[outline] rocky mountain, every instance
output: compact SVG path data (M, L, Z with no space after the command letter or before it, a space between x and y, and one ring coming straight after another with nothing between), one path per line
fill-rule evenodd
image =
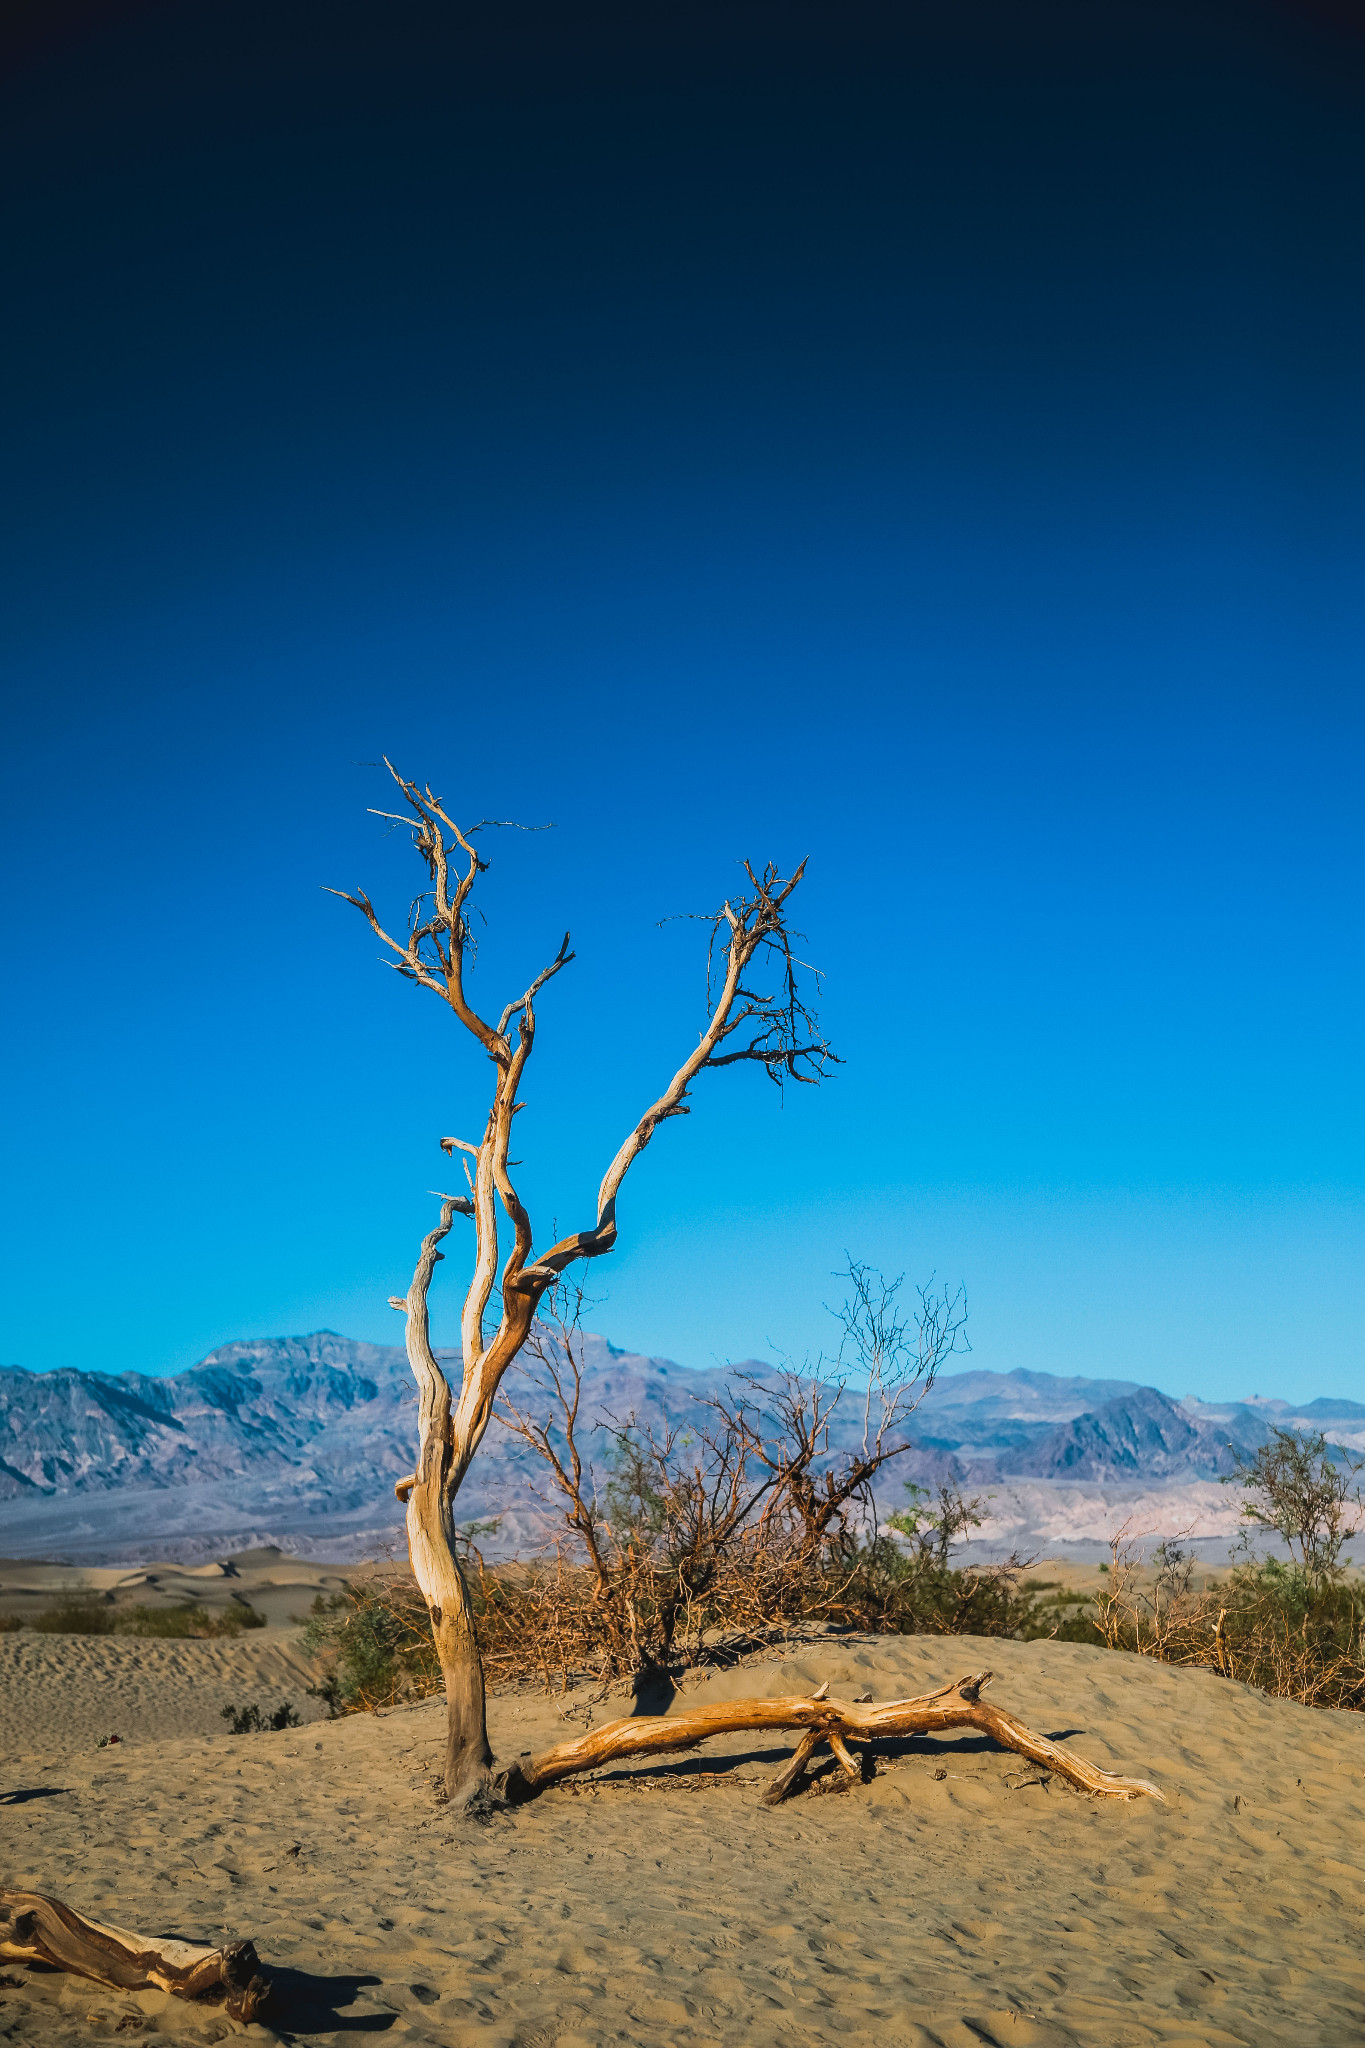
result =
M1191 1418L1185 1410L1155 1389L1140 1387L1052 1430L1021 1452L1005 1454L999 1469L1021 1477L1103 1481L1129 1477L1153 1481L1221 1477L1235 1469L1227 1430ZM1241 1431L1244 1446L1249 1433Z
M169 1377L75 1371L0 1371L0 1552L10 1556L127 1559L155 1553L187 1561L274 1541L294 1551L345 1557L402 1547L402 1516L392 1484L413 1466L416 1400L403 1350L322 1332L305 1337L228 1343L189 1371ZM1230 1469L1229 1439L1245 1453L1263 1440L1273 1421L1325 1428L1334 1440L1365 1443L1365 1406L1348 1402L1210 1404L1180 1402L1134 1382L970 1370L941 1377L910 1422L913 1449L887 1469L883 1499L894 1506L904 1482L954 1478L970 1488L1009 1484L1017 1501L1048 1488L1165 1487L1214 1480ZM686 1420L731 1375L631 1354L594 1335L585 1341L586 1447L601 1461L612 1419ZM499 1548L535 1548L554 1526L550 1507L536 1496L543 1468L524 1444L495 1423L460 1498L466 1519L500 1518ZM834 1413L830 1448L847 1449L862 1434L861 1408L851 1388ZM760 1399L776 1378L773 1367L752 1361L734 1370L749 1374ZM523 1402L538 1399L525 1372L516 1371L506 1385Z

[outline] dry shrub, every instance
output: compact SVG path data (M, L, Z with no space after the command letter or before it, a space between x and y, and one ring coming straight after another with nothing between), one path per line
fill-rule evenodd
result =
M921 1289L910 1316L898 1308L900 1284L850 1260L839 1357L827 1379L786 1372L769 1384L739 1373L721 1394L693 1401L686 1422L649 1425L632 1416L594 1426L601 1444L595 1463L585 1448L580 1290L562 1285L528 1341L518 1400L505 1395L499 1418L540 1458L562 1533L556 1547L525 1564L488 1566L477 1547L478 1527L465 1531L462 1553L486 1674L493 1683L536 1682L560 1691L582 1682L643 1681L705 1662L729 1661L804 1624L874 1632L1042 1633L1036 1602L1017 1585L1022 1560L972 1571L952 1567L950 1547L980 1519L979 1506L945 1486L934 1503L912 1486L907 1511L879 1528L871 1488L876 1475L907 1448L901 1426L959 1341L965 1313L961 1297ZM415 1583L390 1577L357 1582L314 1608L307 1645L328 1667L318 1690L334 1711L386 1704L440 1688L427 1610ZM852 1449L832 1450L829 1423L846 1394L859 1403L860 1432Z
M1167 1539L1157 1546L1155 1581L1143 1584L1144 1560L1125 1529L1114 1539L1107 1587L1096 1599L1092 1625L1107 1646L1177 1665L1207 1668L1271 1694L1311 1706L1359 1711L1365 1708L1365 1646L1359 1597L1337 1577L1309 1574L1300 1563L1245 1559L1222 1581L1193 1585L1193 1559L1181 1539Z
M1184 1538L1164 1540L1156 1550L1157 1573L1149 1591L1140 1581L1142 1561L1125 1527L1114 1539L1107 1589L1097 1600L1093 1624L1107 1645L1179 1665L1204 1666L1271 1694L1314 1707L1365 1710L1365 1646L1358 1595L1346 1584L1344 1546L1361 1524L1361 1500L1355 1481L1363 1466L1329 1447L1322 1433L1275 1428L1250 1460L1233 1451L1238 1469L1228 1482L1243 1487L1241 1557L1227 1579L1194 1587L1194 1561ZM1249 1543L1254 1534L1278 1536L1289 1552L1289 1561L1254 1556Z
M12 1623L13 1627L25 1626L37 1632L49 1634L113 1635L147 1639L204 1639L235 1636L246 1630L266 1627L266 1618L239 1600L215 1613L200 1606L157 1608L142 1605L123 1607L91 1595L77 1595L57 1605Z
M581 1382L574 1324L565 1322L535 1358L544 1422L512 1407L507 1421L543 1458L565 1522L559 1549L524 1564L488 1566L477 1546L478 1524L465 1531L462 1549L488 1679L563 1691L582 1683L642 1682L703 1663L727 1662L806 1625L872 1633L937 1633L1093 1642L1178 1665L1201 1666L1308 1706L1365 1709L1365 1652L1355 1594L1343 1583L1342 1546L1351 1529L1349 1469L1333 1464L1320 1441L1271 1442L1243 1472L1249 1530L1271 1527L1291 1544L1290 1564L1244 1557L1227 1579L1195 1587L1193 1557L1179 1538L1158 1545L1154 1580L1126 1528L1115 1539L1105 1588L1092 1598L1021 1578L1025 1559L977 1569L953 1564L953 1547L981 1522L982 1503L943 1485L935 1497L910 1485L908 1507L878 1527L868 1479L895 1451L873 1417L861 1449L838 1457L828 1451L828 1419L841 1390L790 1377L774 1391L739 1378L725 1395L699 1403L691 1425L651 1429L632 1419L608 1428L608 1459L597 1473L579 1445ZM315 1605L307 1641L326 1667L317 1691L333 1712L378 1707L440 1691L441 1679L425 1602L411 1578L372 1576Z
M1012 1567L956 1568L906 1551L883 1535L848 1548L839 1559L822 1561L751 1535L726 1549L700 1591L684 1569L638 1550L615 1572L605 1599L593 1570L560 1553L513 1565L489 1565L471 1545L464 1559L486 1675L492 1685L533 1685L561 1693L583 1683L642 1682L704 1664L727 1664L806 1625L876 1633L1046 1634L1046 1616ZM323 1699L333 1714L381 1708L439 1693L442 1683L427 1608L414 1579L390 1577L349 1583L341 1593L315 1601L304 1642L324 1671L310 1695Z

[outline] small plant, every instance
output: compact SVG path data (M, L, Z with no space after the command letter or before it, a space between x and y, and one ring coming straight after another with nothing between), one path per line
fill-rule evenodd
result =
M22 1617L14 1615L2 1615L0 1619L0 1633L13 1632L24 1626Z
M237 1735L259 1732L276 1732L300 1726L300 1718L288 1700L272 1712L263 1713L254 1702L239 1709L229 1704L222 1708L222 1718L230 1723L230 1733Z
M339 1594L315 1597L302 1644L307 1655L325 1660L324 1676L307 1691L326 1705L331 1719L346 1711L369 1710L404 1699L426 1697L440 1690L441 1679L426 1602L413 1580L371 1580L348 1583Z
M153 1639L231 1638L245 1631L266 1627L265 1617L238 1599L216 1614L200 1606L181 1608L155 1608L140 1606L122 1612L116 1623L117 1632Z

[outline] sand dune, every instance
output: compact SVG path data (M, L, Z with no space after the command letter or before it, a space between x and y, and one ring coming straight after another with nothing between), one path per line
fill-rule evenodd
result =
M1340 2044L1365 2026L1365 1721L1270 1701L1210 1675L1068 1645L897 1639L823 1646L701 1682L705 1696L790 1692L829 1679L835 1692L894 1698L990 1662L1001 1702L1098 1760L1158 1780L1169 1804L1095 1804L972 1737L916 1744L860 1792L806 1796L770 1813L756 1799L781 1750L738 1738L698 1756L567 1785L485 1828L454 1822L431 1802L443 1718L438 1704L262 1736L189 1735L56 1758L30 1721L31 1750L4 1763L0 1804L10 1879L125 1924L206 1939L249 1932L280 1985L269 2033L326 2044L360 2032L473 2048L583 2048L603 2042L793 2044L1104 2044ZM0 1993L0 2036L22 2043L88 2042L133 2015L146 2023L134 2039L223 2039L229 2023L155 1995L127 1996L12 1968ZM555 1701L511 1694L492 1702L493 1740L503 1754L537 1748L567 1732ZM93 1675L102 1642L73 1643L63 1682L76 1687L83 1652Z
M103 1736L118 1735L125 1744L222 1732L222 1707L252 1702L272 1711L288 1700L305 1720L324 1712L304 1692L315 1676L299 1647L300 1631L261 1631L242 1641L143 1641L109 1637L45 1636L22 1632L0 1636L0 1744L6 1753L38 1751L61 1756L93 1750Z
M333 1568L292 1559L271 1548L194 1568L163 1564L98 1569L0 1559L0 1613L28 1618L65 1600L93 1598L117 1612L134 1607L173 1609L193 1603L215 1617L244 1600L268 1623L237 1638L170 1640L38 1633L28 1628L0 1635L0 1749L8 1753L40 1749L50 1757L90 1751L111 1734L127 1744L222 1732L222 1707L253 1703L270 1712L288 1701L305 1721L324 1713L305 1693L316 1675L300 1650L302 1630L291 1624L319 1592L333 1591L342 1581Z

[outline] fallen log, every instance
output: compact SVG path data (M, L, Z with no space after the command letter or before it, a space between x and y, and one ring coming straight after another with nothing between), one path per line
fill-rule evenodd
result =
M1104 1771L1073 1751L1028 1729L1012 1715L979 1697L993 1675L988 1671L960 1678L930 1695L876 1705L826 1699L824 1686L813 1696L719 1702L668 1715L622 1718L510 1766L495 1780L509 1804L521 1803L562 1778L627 1758L687 1751L714 1737L748 1731L803 1730L796 1753L764 1794L764 1804L776 1804L796 1790L814 1753L829 1744L850 1781L861 1771L847 1747L973 1727L1089 1794L1125 1800L1146 1796L1165 1802L1155 1784Z
M251 1941L239 1941L213 1950L170 1938L149 1938L87 1919L59 1900L36 1893L0 1888L0 1958L42 1963L120 1990L160 1989L185 1999L220 2002L230 2017L248 2024L257 2017L269 1995L269 1981L260 1974L257 1954Z

